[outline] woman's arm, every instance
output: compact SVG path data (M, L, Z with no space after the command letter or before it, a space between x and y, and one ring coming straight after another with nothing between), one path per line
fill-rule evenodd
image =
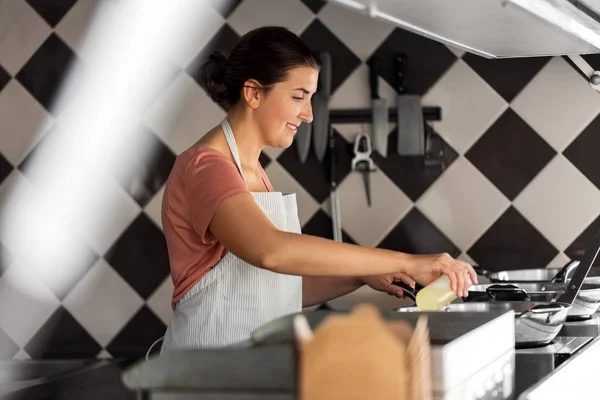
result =
M308 307L326 302L353 292L365 284L360 278L340 277L326 277L304 276L302 283L302 307Z
M383 249L362 247L313 236L280 231L273 225L251 196L246 193L229 197L218 206L209 226L210 231L227 249L240 258L253 265L279 273L304 276L363 276L388 274L401 272L407 275L442 272L449 276L452 287L459 295L466 293L470 276L472 282L476 282L476 274L470 265L462 261L456 260L446 254L431 256L419 256Z

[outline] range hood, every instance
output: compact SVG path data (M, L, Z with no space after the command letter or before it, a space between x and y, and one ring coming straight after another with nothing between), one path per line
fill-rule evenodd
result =
M545 56L580 55L600 53L600 0L328 0L346 6L375 18L387 21L409 31L486 58L507 58Z

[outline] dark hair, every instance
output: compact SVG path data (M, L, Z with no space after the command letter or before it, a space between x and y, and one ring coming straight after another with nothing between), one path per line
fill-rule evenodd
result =
M311 67L319 70L317 58L298 36L286 28L277 26L266 26L252 30L244 35L228 57L221 51L213 51L199 69L199 82L213 100L224 108L228 110L239 101L241 88L248 79L255 79L268 90L270 86L286 79L288 71L297 67Z

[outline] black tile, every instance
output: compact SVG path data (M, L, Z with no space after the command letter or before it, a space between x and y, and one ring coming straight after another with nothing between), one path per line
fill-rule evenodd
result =
M329 154L324 158L323 162L319 162L311 147L306 163L302 163L298 157L295 142L290 147L280 154L277 160L313 197L317 202L321 203L326 200L330 193L329 162ZM336 182L338 183L346 177L351 168L352 144L349 143L334 129L336 149Z
M324 0L300 0L312 11L316 14L321 10L326 3Z
M483 235L468 251L469 256L482 268L492 271L521 269L544 268L559 252L554 246L513 207L511 206Z
M567 248L564 252L566 255L572 259L576 259L581 260L584 252L587 247L600 227L600 217L599 217L589 225ZM596 266L600 266L600 257L597 257L593 264Z
M271 161L269 156L266 153L262 152L261 153L259 159L259 161L261 165L263 168L264 169L269 165Z
M201 66L208 58L213 51L218 50L223 52L228 55L235 47L238 44L240 37L228 24L224 24L213 36L210 40L200 51L194 58L188 67L186 67L186 71L195 81L199 83L199 76L198 71Z
M221 14L224 18L228 18L243 0L206 0L208 3L210 5Z
M596 187L600 188L600 171L598 167L598 152L600 141L598 134L600 127L600 116L594 119L568 147L563 151L563 155L585 175Z
M379 47L368 60L369 66L374 56L379 59L379 73L393 88L397 88L397 75L395 59L398 54L404 54L404 85L407 92L421 95L425 94L442 75L450 68L457 58L447 47L440 43L398 28L396 28Z
M55 97L60 90L67 73L74 63L78 62L77 58L73 52L54 32L46 40L28 61L15 77L47 110L51 110L54 104Z
M414 254L433 254L446 252L456 258L460 253L460 249L440 231L417 209L413 208L387 236L382 241L377 247L397 251Z
M105 349L115 358L132 359L145 357L146 352L155 341L165 334L166 325L150 310L144 305L136 314L108 345ZM160 342L153 349L160 350Z
M0 93L3 89L11 79L11 77L9 73L0 65Z
M319 209L315 214L302 228L302 233L310 235L324 238L333 240L333 231L332 220L323 210ZM345 243L356 244L356 243L342 228L342 241Z
M34 336L24 348L27 353L34 359L73 359L94 358L102 348L97 342L75 319L68 311L61 306L37 332Z
M34 10L54 28L78 0L27 0Z
M555 150L510 108L479 138L479 139L467 152L465 156L472 163L512 201L547 164L556 154Z
M471 53L468 53L463 56L463 60L472 68L497 92L508 102L511 102L518 94L547 63L551 59L548 57L534 57L518 58L496 59L487 59Z
M332 63L332 73L331 92L333 93L361 63L361 60L318 19L315 19L307 29L299 36L316 55L322 52L327 52L331 55Z
M161 230L142 212L107 252L104 257L115 270L145 299L150 296L169 274L169 261L165 238Z
M13 167L7 159L0 153L0 185L6 179L13 169Z
M439 139L439 143L442 145L444 157L444 170L431 170L425 168L425 156L419 156L409 157L401 156L393 149L397 149L398 137L398 132L396 128L390 133L388 144L388 156L384 158L376 152L372 153L372 158L379 167L411 200L416 201L441 175L455 160L458 156L457 152L436 133L427 122L425 125L425 132L434 135Z
M18 352L19 348L17 344L0 328L0 360L12 360L15 354Z
M174 164L176 156L155 134L146 127L140 127L131 134L127 141L133 145L125 146L126 150L120 154L119 159L115 159L110 166L110 173L119 183L136 201L141 207L145 207L152 198L161 188L166 181Z
M0 277L12 263L13 259L12 255L4 245L0 242Z

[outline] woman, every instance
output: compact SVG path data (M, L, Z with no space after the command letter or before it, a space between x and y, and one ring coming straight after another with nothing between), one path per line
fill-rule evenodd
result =
M228 58L218 52L213 53L200 70L201 84L211 97L228 111L226 119L207 133L193 146L178 156L166 185L162 207L162 220L169 253L174 290L172 305L175 311L164 338L162 351L181 349L223 347L246 340L254 329L276 318L349 293L366 284L377 290L402 297L402 290L391 283L400 280L412 285L416 282L427 285L443 273L448 275L457 294L466 295L468 286L477 279L472 267L447 255L413 255L381 249L366 248L301 234L295 196L275 192L259 161L260 152L267 146L289 148L300 123L312 122L311 97L317 89L318 64L311 52L296 35L282 27L262 27L245 34Z

